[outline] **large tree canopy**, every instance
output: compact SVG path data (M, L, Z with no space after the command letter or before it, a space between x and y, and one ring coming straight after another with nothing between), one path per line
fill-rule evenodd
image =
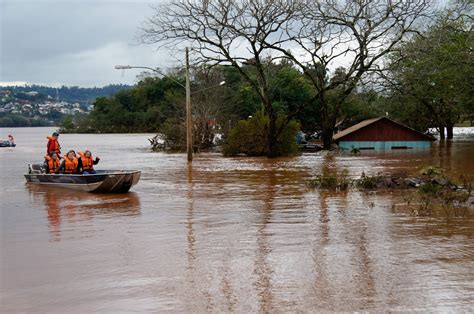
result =
M270 78L273 74L270 65L277 59L291 60L307 77L314 91L312 100L295 108L287 121L310 105L318 104L325 148L329 148L335 126L341 112L341 106L367 73L383 70L380 66L382 58L419 25L430 9L431 0L398 1L376 0L357 1L309 0L280 1L266 0L216 0L172 0L154 8L156 14L148 20L142 30L143 42L180 48L184 45L191 46L197 60L212 64L227 64L236 68L258 94L269 120L268 139L270 156L274 151L274 147L280 132L275 123L277 115L270 97Z
M449 12L439 18L436 23L426 32L417 36L410 41L402 45L391 55L392 65L389 80L393 99L401 105L394 107L394 113L407 122L423 126L438 127L442 138L444 138L444 127L448 129L448 139L453 137L452 129L463 113L472 113L474 108L474 57L473 53L474 39L472 29L472 17L467 19L459 15L453 20L453 13ZM413 119L418 116L425 116L424 123L420 124L421 118Z
M352 1L314 0L304 2L302 7L303 13L299 22L288 23L283 26L284 34L279 41L273 43L264 41L264 46L278 51L295 63L309 79L316 93L320 108L322 135L325 148L329 148L337 121L340 117L343 104L364 78L373 73L385 70L382 64L383 58L411 33L419 29L422 21L431 13L430 6L432 2L428 0L402 1L371 0L361 1Z

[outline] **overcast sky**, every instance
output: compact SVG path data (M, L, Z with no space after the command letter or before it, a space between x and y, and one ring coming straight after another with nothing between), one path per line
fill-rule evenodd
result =
M168 67L176 64L167 52L157 52L155 47L144 45L136 45L134 38L140 24L151 15L150 5L158 1L147 0L0 0L0 84L5 85L11 82L23 82L53 86L63 85L92 86L101 86L113 83L135 84L138 70L116 71L113 65L122 64Z

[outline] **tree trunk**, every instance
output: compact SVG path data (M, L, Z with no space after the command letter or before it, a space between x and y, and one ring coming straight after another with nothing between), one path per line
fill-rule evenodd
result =
M445 130L444 126L440 126L439 129L439 131L440 139L443 140L446 138L445 134Z
M446 127L447 131L447 138L448 140L452 140L453 138L453 125L450 125Z
M331 148L333 136L333 129L329 127L325 127L327 128L323 128L322 135L323 144L323 148L324 150L328 150Z
M319 99L321 106L321 119L322 133L323 149L328 150L331 148L334 129L335 127L335 123L333 123L333 116L329 112L328 105L325 100L325 95L322 91L319 94Z
M277 147L277 140L276 119L276 115L272 112L268 114L269 120L268 132L267 136L268 140L268 157L270 158L274 158L278 156Z

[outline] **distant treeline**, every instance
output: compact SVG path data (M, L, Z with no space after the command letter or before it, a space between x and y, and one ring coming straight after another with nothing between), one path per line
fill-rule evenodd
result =
M91 133L117 133L158 132L166 134L180 134L180 130L175 128L184 122L185 110L185 90L180 84L184 85L185 81L180 70L168 77L159 78L147 77L131 88L106 97L97 98L89 115L65 120L61 127L64 132ZM227 134L239 121L247 119L262 111L262 105L255 90L241 77L236 69L226 66L208 68L204 66L192 69L193 82L191 83L193 115L196 130L211 125L216 125L221 128L219 132ZM304 133L319 134L321 130L320 102L312 99L314 95L305 77L290 63L273 63L268 66L274 74L271 80L270 95L275 104L275 111L280 116L287 116L293 112L297 112L293 119L299 122ZM339 127L346 127L365 119L385 114L385 98L372 91L353 93L345 103ZM227 82L223 86L218 85L223 81ZM252 72L252 67L248 66L248 71ZM296 111L297 106L304 107Z
M35 127L48 126L53 125L48 120L44 119L38 119L26 117L17 114L13 114L7 113L9 114L0 114L0 127Z
M131 87L130 85L117 84L113 84L102 87L95 87L89 88L74 86L62 86L58 88L39 85L33 85L19 86L8 86L0 87L0 91L5 90L11 90L15 92L23 92L23 93L35 91L41 94L49 95L54 98L58 95L59 100L72 103L89 104L93 102L98 97L110 95Z

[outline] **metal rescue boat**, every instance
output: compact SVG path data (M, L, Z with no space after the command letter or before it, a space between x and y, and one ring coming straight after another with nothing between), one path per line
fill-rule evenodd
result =
M16 145L16 144L9 141L1 140L0 141L0 147L15 147Z
M46 185L60 187L89 192L100 193L127 193L131 187L138 183L141 172L134 170L96 170L96 174L46 174L41 164L28 164L28 174L24 174L28 183Z

